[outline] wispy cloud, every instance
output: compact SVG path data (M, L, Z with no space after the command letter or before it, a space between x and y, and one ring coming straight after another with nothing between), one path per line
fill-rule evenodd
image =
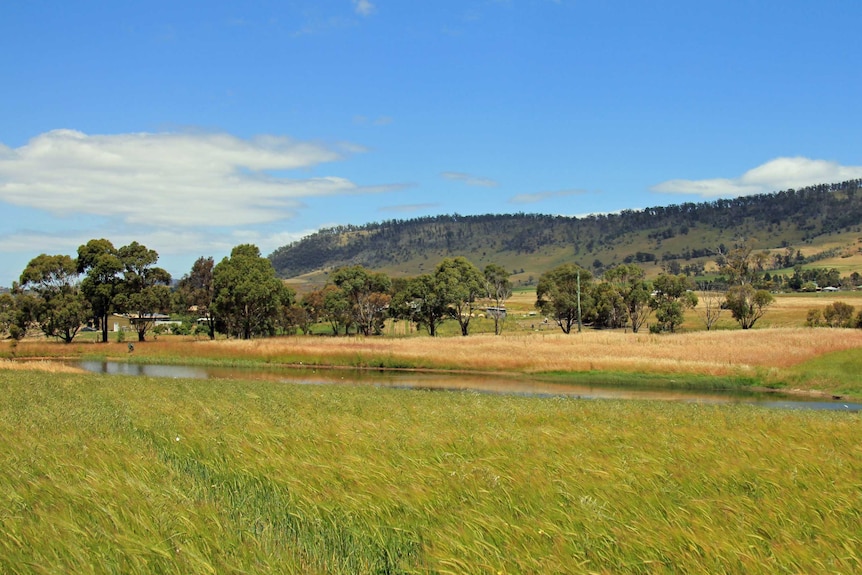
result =
M771 192L825 183L831 183L862 178L862 166L844 166L832 161L810 159L803 157L782 157L769 161L734 178L720 178L696 180L680 179L669 180L658 184L650 188L655 192L699 195L705 198L724 197L733 197Z
M315 143L301 142L278 136L263 136L245 140L226 134L178 133L144 133L109 135L91 135L69 130L56 130L39 135L23 146L13 149L0 145L0 201L46 211L56 215L88 214L151 226L242 226L275 221L291 217L302 207L304 198L388 191L402 186L362 187L342 177L289 178L281 175L284 171L309 168L341 159L347 144L334 149Z
M515 204L525 204L541 202L546 200L588 193L584 190L573 189L571 190L550 191L534 193L519 194L509 199L509 202Z
M367 16L371 14L375 11L375 7L373 3L368 0L352 0L353 5L356 12L357 13L363 16Z
M441 177L448 180L457 181L464 183L471 186L486 187L493 187L498 185L498 182L492 179L485 178L476 176L468 173L447 171L440 174Z

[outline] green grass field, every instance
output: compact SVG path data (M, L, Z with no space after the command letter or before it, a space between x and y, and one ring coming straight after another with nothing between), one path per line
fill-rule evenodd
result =
M0 371L0 573L777 573L849 573L862 571L862 419L859 414L767 410L754 407L654 402L589 401L332 386L300 386L229 380L177 380Z

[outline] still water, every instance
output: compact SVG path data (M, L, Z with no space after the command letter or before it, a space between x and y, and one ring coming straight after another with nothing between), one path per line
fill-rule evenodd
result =
M105 361L83 361L77 365L90 372L117 375L202 379L252 379L297 384L317 384L362 385L412 389L426 391L469 391L482 393L552 397L559 396L583 399L627 399L679 401L701 403L745 403L774 408L862 411L862 403L812 398L776 393L760 393L740 391L711 391L665 388L650 388L607 385L580 385L545 382L522 377L380 371L267 368L235 368L170 365L139 364Z

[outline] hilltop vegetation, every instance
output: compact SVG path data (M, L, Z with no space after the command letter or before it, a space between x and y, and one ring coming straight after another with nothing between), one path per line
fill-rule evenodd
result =
M493 262L513 271L515 285L533 284L542 272L564 263L574 263L597 272L622 263L636 263L658 269L665 267L676 273L683 271L701 272L721 249L745 238L755 249L792 250L794 264L836 255L862 231L862 179L759 195L625 211L615 214L598 214L579 218L536 214L447 215L327 228L274 251L269 257L280 277L291 278L323 272L345 265L360 265L401 277L428 272L443 258L463 256L480 267Z

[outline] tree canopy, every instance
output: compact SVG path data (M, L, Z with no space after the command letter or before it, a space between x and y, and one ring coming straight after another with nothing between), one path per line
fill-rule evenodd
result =
M250 339L255 336L275 334L277 319L281 311L281 306L290 304L293 299L293 292L278 279L269 260L261 256L258 247L251 244L244 244L234 247L230 256L223 259L213 270L214 306L218 319L223 322L226 333L242 339Z
M545 273L540 277L536 292L537 296L536 307L544 314L552 317L564 333L568 334L576 323L580 322L585 315L593 313L594 305L592 297L592 275L589 271L572 264L564 264Z

